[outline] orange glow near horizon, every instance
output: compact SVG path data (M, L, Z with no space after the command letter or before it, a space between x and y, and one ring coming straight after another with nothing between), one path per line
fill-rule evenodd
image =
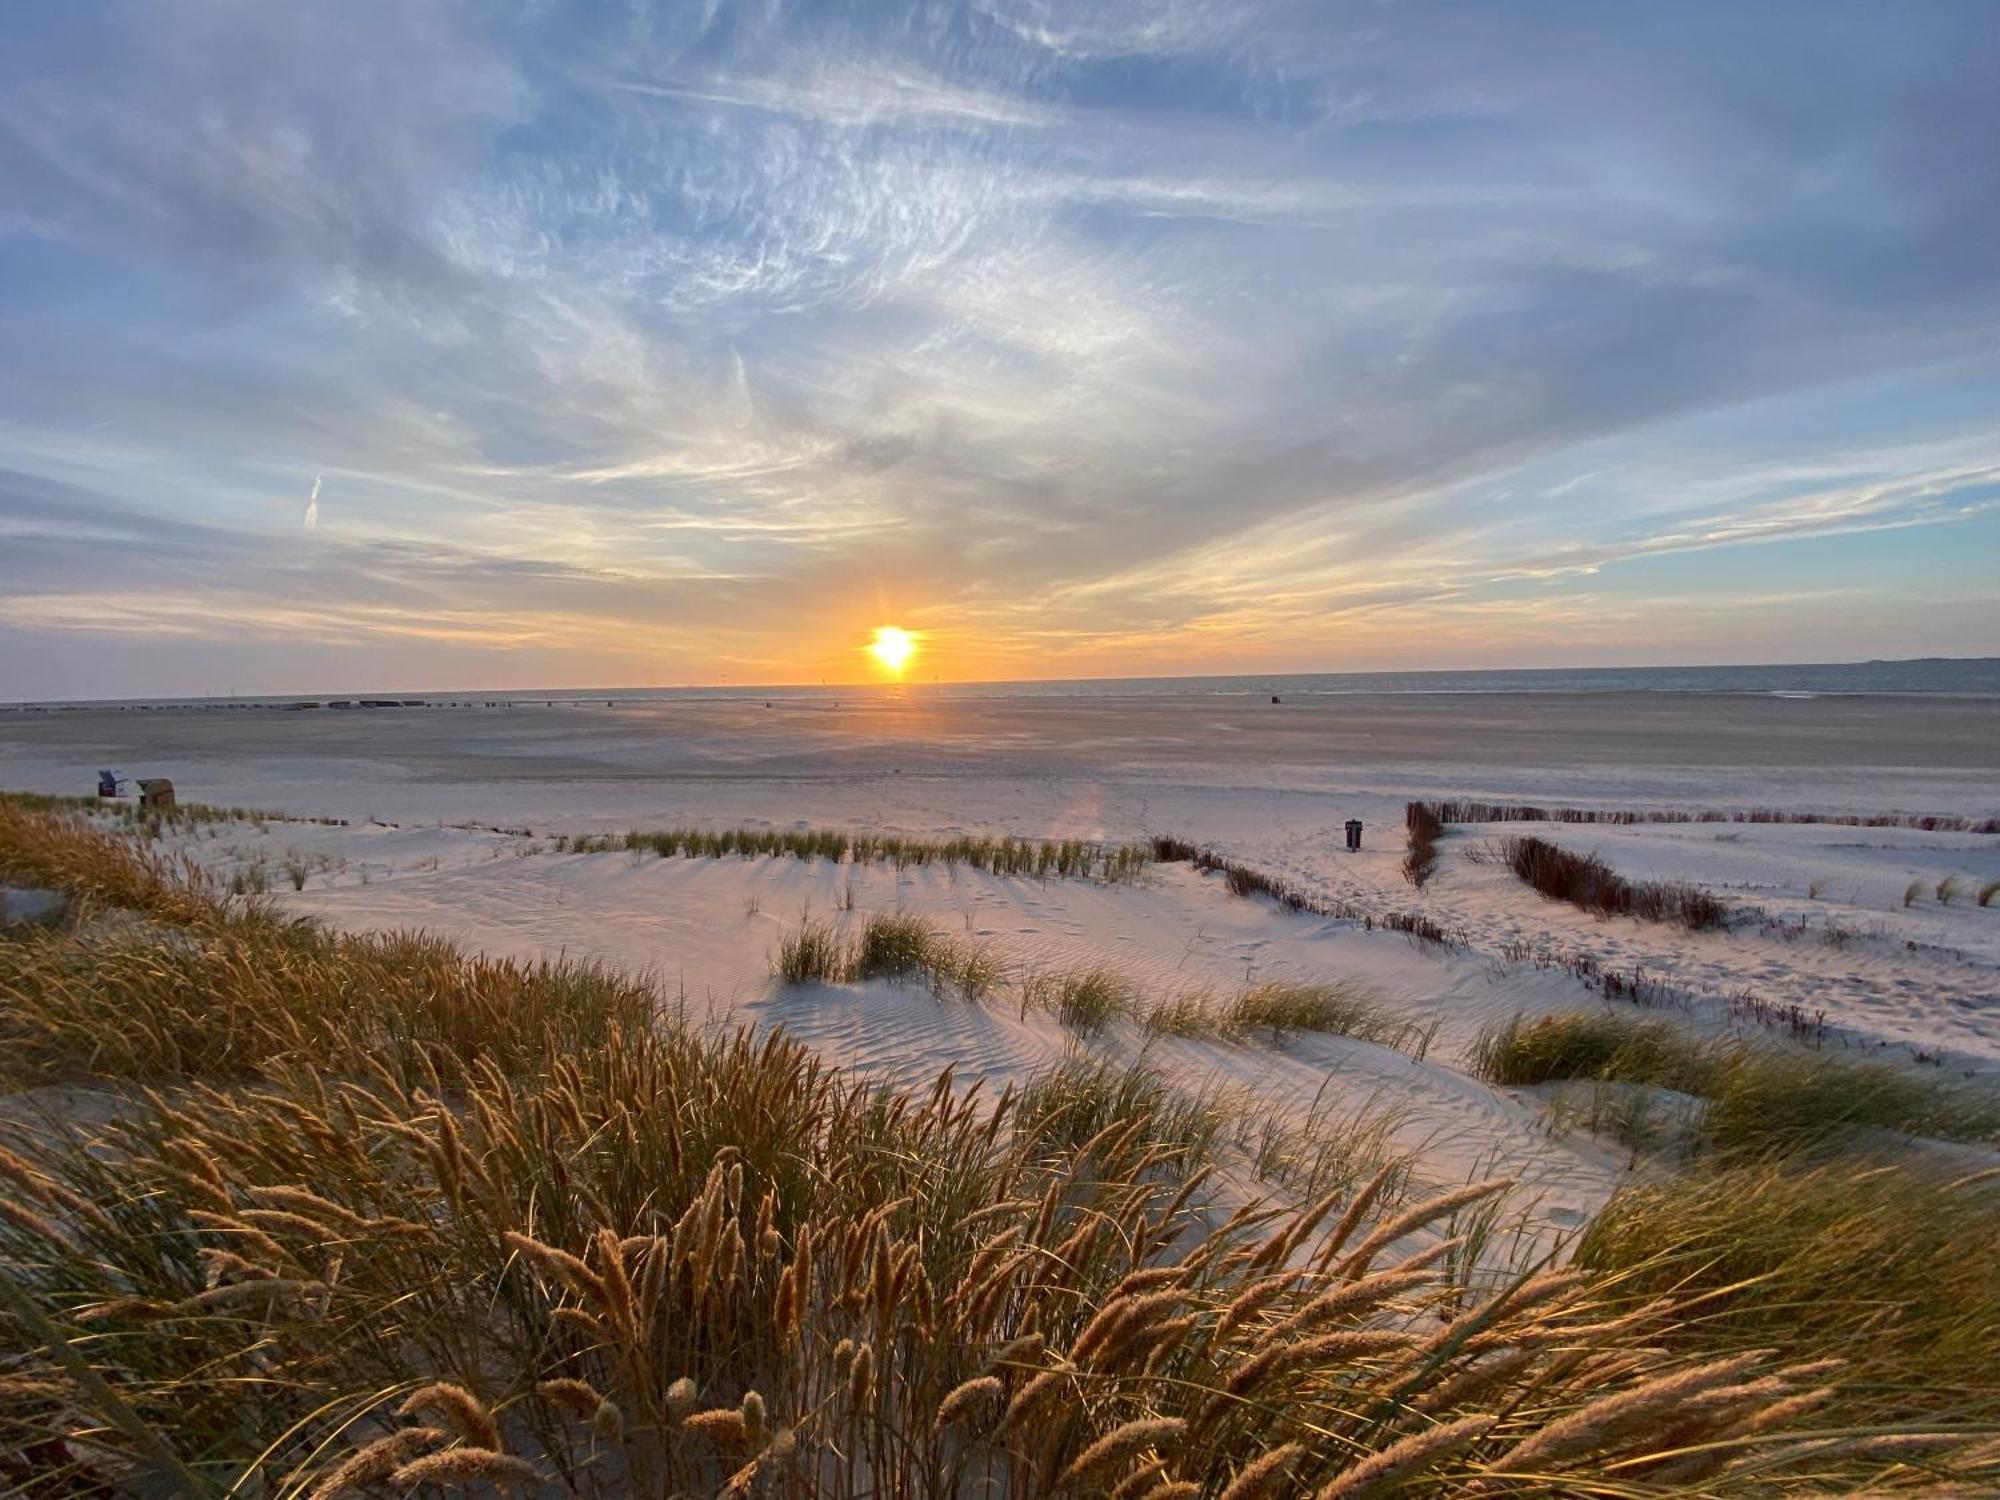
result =
M866 649L876 662L894 676L900 677L917 650L917 639L912 633L896 626L886 625L875 628L871 642Z

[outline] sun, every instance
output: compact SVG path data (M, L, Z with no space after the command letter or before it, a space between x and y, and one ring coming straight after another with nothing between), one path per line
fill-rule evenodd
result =
M884 625L876 628L867 651L889 672L900 676L916 650L916 637L900 627Z

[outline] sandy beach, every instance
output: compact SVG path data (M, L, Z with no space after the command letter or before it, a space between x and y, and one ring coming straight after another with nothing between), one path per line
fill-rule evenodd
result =
M1575 968L1636 976L1657 1012L1700 1034L1763 1034L1774 1011L1816 1018L1818 1043L1981 1076L2000 1069L2000 909L1977 907L1970 894L2000 875L2000 837L1828 823L1451 828L1438 875L1419 892L1403 876L1402 808L1409 798L1472 797L1609 809L1992 815L2000 761L2000 704L1949 698L1788 699L1665 694L1356 696L1281 703L1195 696L1138 700L955 698L908 692L859 692L838 702L726 701L350 711L88 710L0 717L0 786L81 792L99 767L171 777L185 800L346 821L345 827L283 821L202 828L179 844L224 879L247 876L286 907L355 930L428 929L495 955L588 957L656 977L691 1013L784 1028L839 1063L919 1085L947 1066L995 1085L1026 1080L1079 1045L1049 1017L1001 1007L946 1007L907 986L778 987L770 963L784 933L817 914L851 926L882 909L914 913L988 947L1014 976L1108 966L1151 1004L1266 981L1348 984L1433 1036L1422 1055L1338 1036L1296 1036L1256 1046L1161 1038L1121 1023L1086 1045L1108 1059L1145 1058L1192 1090L1224 1089L1294 1117L1314 1109L1394 1115L1394 1135L1440 1183L1495 1164L1532 1182L1542 1230L1580 1224L1632 1170L1631 1151L1582 1131L1549 1128L1556 1089L1496 1089L1470 1075L1465 1056L1480 1032L1514 1014L1596 1010L1610 1003ZM1229 895L1217 877L1165 864L1132 885L1018 879L962 869L560 852L563 837L683 826L862 829L912 836L1191 840L1366 916L1328 920ZM1475 854L1498 834L1536 831L1639 879L1697 882L1743 916L1720 933L1594 916L1541 897ZM1379 918L1414 910L1453 935L1438 945L1369 927ZM1365 823L1362 851L1344 849L1346 819ZM1967 894L1942 903L1932 894L1947 880Z

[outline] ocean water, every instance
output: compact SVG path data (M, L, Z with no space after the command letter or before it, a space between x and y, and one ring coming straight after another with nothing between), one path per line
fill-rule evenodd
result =
M930 689L944 695L1053 697L1072 696L1331 696L1367 694L1654 693L1805 696L1892 695L2000 696L2000 658L1936 659L1830 664L1292 674L981 684L939 684Z
M840 699L887 691L917 692L954 699L1228 697L1557 693L1650 693L1796 696L1902 695L2000 697L2000 658L1937 659L1835 664L1232 675L993 682L928 682L915 673L906 684L740 687L727 684L647 689L572 690L499 695L506 701L610 699L621 703L659 700ZM444 694L447 699L487 695Z
M1090 679L980 683L933 683L914 676L905 684L841 685L707 685L646 688L621 687L549 690L391 689L345 694L260 695L226 699L126 700L47 707L252 706L366 697L421 699L429 703L615 702L622 705L665 701L827 700L852 699L885 692L918 693L956 699L1229 697L1555 693L1566 694L1638 693L1783 696L1788 697L1914 695L2000 698L2000 657L1820 664L1288 674Z

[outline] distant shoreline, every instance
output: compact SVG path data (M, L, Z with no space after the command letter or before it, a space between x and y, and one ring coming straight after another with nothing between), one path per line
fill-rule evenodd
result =
M1731 696L1824 697L2000 697L2000 657L1927 657L1889 661L1737 665L1245 674L943 682L914 681L834 684L700 684L660 687L411 690L82 699L31 699L0 703L0 712L231 710L324 710L381 711L438 708L523 707L562 704L633 706L666 702L731 702L766 699L814 702L915 694L954 699L1109 699L1301 697L1652 693Z

